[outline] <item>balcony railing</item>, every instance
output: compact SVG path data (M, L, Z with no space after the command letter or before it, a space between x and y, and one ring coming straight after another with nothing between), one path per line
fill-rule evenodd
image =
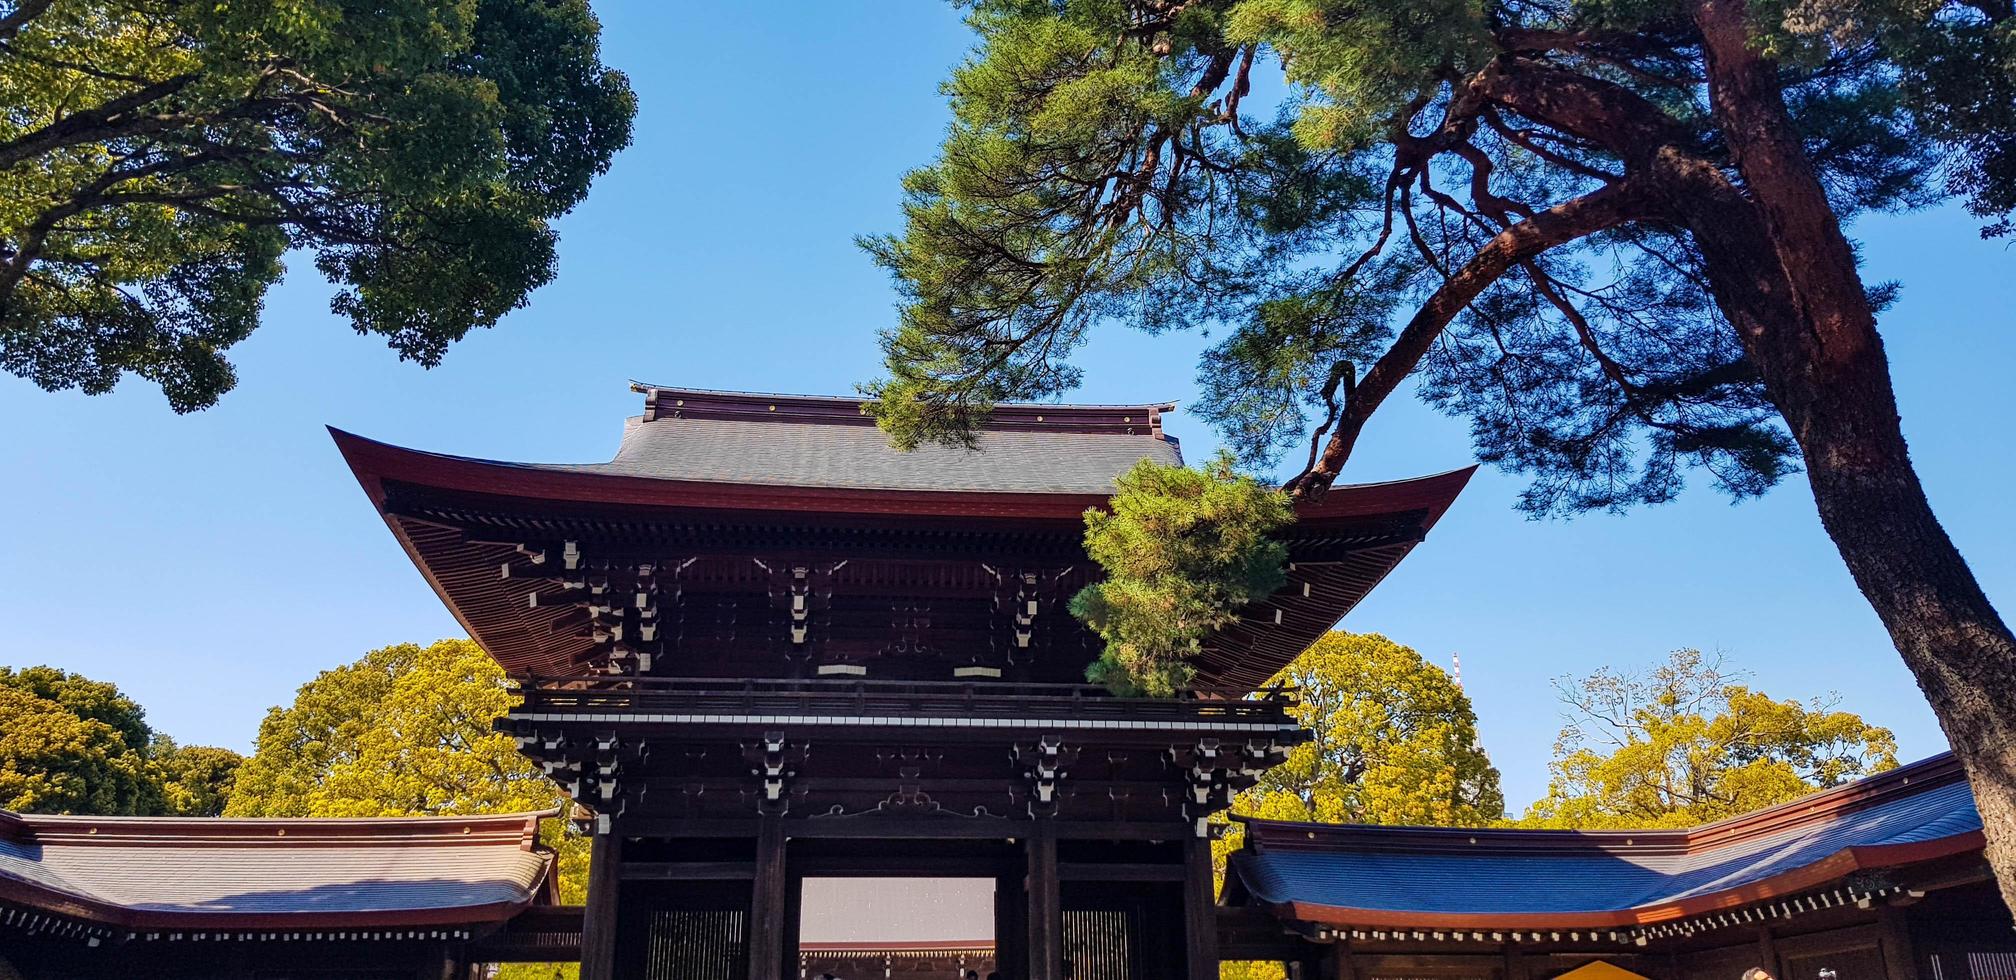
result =
M1291 690L1273 689L1245 698L1121 698L1098 686L990 681L959 682L829 679L614 678L592 677L532 677L520 682L524 703L513 714L635 714L881 717L972 719L1000 718L1121 720L1207 727L1214 723L1283 726L1293 723Z

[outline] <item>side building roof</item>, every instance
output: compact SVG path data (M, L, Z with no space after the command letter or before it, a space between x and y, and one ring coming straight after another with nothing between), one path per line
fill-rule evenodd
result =
M531 903L552 899L553 858L536 843L540 820L556 812L486 816L364 819L256 819L53 816L0 812L0 903L112 931L187 930L334 930L486 924L504 921Z
M1959 764L1948 753L1775 807L1689 830L1593 831L1388 827L1307 824L1246 819L1247 845L1230 858L1235 885L1227 889L1239 904L1263 905L1282 918L1310 928L1420 930L1622 930L1633 937L1695 927L1689 923L1734 909L1786 900L1827 905L1904 885L1905 879L1884 873L1975 854L1984 847L1979 815Z

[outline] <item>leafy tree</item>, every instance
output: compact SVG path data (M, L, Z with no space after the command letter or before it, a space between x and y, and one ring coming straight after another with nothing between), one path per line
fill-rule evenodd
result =
M1556 685L1570 718L1557 743L1548 797L1528 808L1522 826L1580 829L1684 828L1761 809L1897 765L1893 733L1818 699L1806 703L1775 700L1742 684L1719 663L1694 650L1679 650L1650 674L1625 674L1606 669L1580 679L1565 679Z
M1231 457L1222 455L1203 471L1144 460L1119 478L1110 508L1086 511L1086 550L1107 572L1104 579L1081 590L1069 608L1107 642L1101 658L1088 669L1088 678L1123 693L1170 697L1189 682L1194 672L1186 658L1208 634L1234 621L1238 607L1274 592L1285 582L1286 547L1267 536L1293 519L1289 501L1251 478L1234 474Z
M22 668L0 666L0 687L10 687L53 702L82 719L100 722L111 728L127 748L137 751L146 749L154 736L145 719L144 709L109 682L98 681L50 666L42 665Z
M498 665L474 643L466 640L443 640L426 647L408 643L372 650L356 662L323 672L299 689L292 706L271 708L262 722L254 753L240 770L225 814L232 816L351 817L519 812L545 809L561 802L563 793L520 753L511 737L492 730L493 721L506 713L516 698Z
M241 757L227 749L203 746L182 747L149 727L142 707L111 684L47 666L20 668L0 667L0 809L34 812L121 815L217 816Z
M0 208L0 366L47 388L107 392L126 371L157 383L177 412L207 407L235 382L223 352L255 328L264 292L282 275L281 254L304 249L339 290L331 306L360 332L383 336L401 356L431 366L470 329L491 325L554 275L556 219L577 204L628 137L635 104L626 79L598 61L598 26L585 0L310 0L198 4L145 0L0 0Z
M409 643L372 650L356 662L325 671L299 689L291 706L271 708L262 722L254 753L241 769L225 810L227 816L358 817L528 812L569 805L564 792L518 751L513 739L491 727L517 700L499 665L469 640L442 640L425 647ZM548 821L543 842L557 851L562 902L578 904L585 900L589 849L586 839ZM517 963L503 968L498 980L576 976L576 968Z
M1202 362L1203 409L1249 466L1308 444L1289 493L1317 497L1338 477L1371 415L1410 377L1430 403L1470 420L1479 455L1532 478L1523 504L1537 513L1613 508L1669 500L1692 474L1739 497L1762 493L1802 466L1827 531L1926 694L1973 779L2004 894L2016 903L2016 701L2016 641L1931 511L1906 449L1876 317L1896 289L1863 282L1843 226L1859 214L1963 197L1995 236L2016 233L2016 79L2009 53L2016 12L2007 2L1823 0L969 0L981 47L946 83L955 119L936 162L905 177L905 232L864 243L909 294L898 324L882 338L889 374L865 392L896 444L957 440L998 399L1052 397L1078 381L1069 357L1096 323L1118 319L1152 331L1201 326L1223 331ZM1255 73L1277 70L1290 92L1272 119L1250 111Z
M82 718L56 702L10 686L0 685L0 808L20 812L124 815L137 813L147 796L145 760L122 741L119 732L102 721Z
M208 746L181 746L166 736L156 734L149 745L148 772L153 798L150 808L155 813L174 816L215 816L223 813L243 758L233 750Z
M1479 742L1474 711L1460 685L1414 650L1380 635L1330 632L1270 681L1298 689L1297 721L1314 734L1312 740L1292 750L1283 764L1268 770L1256 785L1236 796L1231 812L1277 820L1417 826L1487 826L1505 816L1499 776ZM1280 980L1285 974L1279 962L1226 962L1220 980ZM1225 858L1242 843L1241 826L1234 822L1212 846L1222 875Z
M1378 634L1330 632L1271 680L1299 691L1296 719L1314 735L1236 799L1234 812L1270 819L1339 823L1430 826L1487 826L1505 815L1498 774L1479 742L1474 711L1463 689L1414 650Z

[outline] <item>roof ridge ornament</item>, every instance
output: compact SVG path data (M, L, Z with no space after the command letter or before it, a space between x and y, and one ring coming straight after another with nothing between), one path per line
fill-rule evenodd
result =
M875 420L862 409L862 400L852 396L790 394L657 386L631 381L631 391L645 395L644 423L673 419L864 426L874 426ZM981 431L1047 431L1144 436L1164 441L1163 413L1175 410L1177 402L1167 400L1134 404L997 403L980 427Z

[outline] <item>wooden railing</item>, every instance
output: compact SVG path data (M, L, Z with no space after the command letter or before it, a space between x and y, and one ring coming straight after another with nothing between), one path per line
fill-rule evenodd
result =
M519 682L524 701L518 712L556 713L891 716L965 718L1124 718L1129 720L1198 723L1223 722L1285 724L1292 721L1290 691L1276 688L1251 698L1120 698L1097 686L989 681L959 682L840 679L749 679L550 677L530 677Z

